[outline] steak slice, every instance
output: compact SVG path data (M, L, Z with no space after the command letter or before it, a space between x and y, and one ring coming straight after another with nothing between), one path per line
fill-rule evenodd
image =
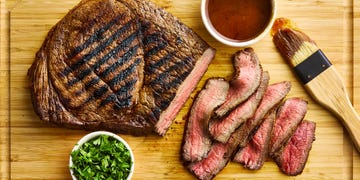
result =
M233 78L230 82L230 88L226 100L214 113L215 118L221 118L223 117L238 105L243 102L251 96L259 86L262 72L262 69L258 58L256 54L252 48L246 48L235 53L233 61L234 61L235 74Z
M270 141L270 156L272 156L278 149L282 147L284 143L286 143L291 136L298 125L303 119L304 118L307 111L307 101L304 100L300 98L294 97L296 98L290 98L285 100L285 101L278 109L274 126Z
M300 174L303 170L307 161L312 144L315 139L315 133L316 125L314 122L303 120L297 128L286 145L282 147L279 151L275 153L274 158L275 161L281 170L285 174L294 176Z
M240 146L241 147L245 147L258 127L262 122L267 113L284 99L290 90L291 88L291 83L288 81L285 81L273 84L272 84L268 86L261 102L254 115L249 119L233 133L237 134L239 141L241 141Z
M163 136L206 70L214 55L215 51L192 30L163 9L148 1L138 0L83 0L71 10L50 30L44 42L36 55L35 60L28 72L32 102L35 111L42 120L71 128L90 130L96 130L100 129L137 135L149 134L154 131Z
M199 161L190 163L187 167L191 173L192 172L198 179L204 180L208 180L213 178L226 166L233 156L233 153L237 151L238 145L238 141L235 137L231 137L227 143L214 142L212 146L206 157Z
M263 165L267 157L268 157L269 147L270 138L275 118L275 110L273 110L265 119L257 130L256 132L248 144L243 148L238 151L233 159L234 162L238 162L242 164L247 168L252 170L256 170L260 169Z
M250 98L238 106L233 110L223 119L212 119L209 124L209 131L212 137L216 140L223 143L227 142L232 133L243 123L248 119L253 116L264 94L269 82L269 75L267 71L264 71L262 75L261 81L259 86L255 93L249 97Z
M198 161L206 156L212 144L212 140L209 134L207 129L209 120L212 113L214 109L225 101L226 95L229 88L229 83L223 79L208 79L206 84L203 90L199 93L192 106L185 130L183 141L182 156L185 161Z

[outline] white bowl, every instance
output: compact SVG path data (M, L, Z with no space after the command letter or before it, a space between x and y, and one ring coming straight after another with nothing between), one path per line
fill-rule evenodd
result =
M105 131L95 131L97 132L93 132L86 135L79 140L72 150L72 152L78 149L86 142L98 136L103 135L107 135L112 137L118 140L123 143L130 153L132 164L129 175L128 174L127 180L130 180L133 174L134 170L135 163L134 160L134 156L132 150L126 141L119 136L113 133ZM77 180L78 179L74 176L73 171L71 168L68 169L70 169L70 173L73 180ZM69 167L70 167L73 165L72 158L70 154Z
M210 20L208 12L208 8L207 8L209 0L202 0L201 5L201 15L203 23L206 28L211 35L217 40L226 45L234 47L247 47L252 45L260 40L265 37L265 35L269 34L269 32L276 18L276 0L271 0L272 6L272 11L271 16L269 22L266 27L261 33L254 37L250 39L245 41L241 41L228 38L221 34L215 29Z

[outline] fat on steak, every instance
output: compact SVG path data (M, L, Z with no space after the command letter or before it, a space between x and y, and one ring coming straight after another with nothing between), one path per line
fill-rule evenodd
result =
M40 49L36 54L35 60L28 72L32 101L34 110L41 119L64 127L89 130L105 130L136 135L142 135L154 132L164 136L176 116L207 69L216 52L192 30L163 9L146 0L83 0L70 11L49 31Z

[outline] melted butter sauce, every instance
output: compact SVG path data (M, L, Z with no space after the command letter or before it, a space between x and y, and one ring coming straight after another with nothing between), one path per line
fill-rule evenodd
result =
M272 5L270 0L209 0L208 5L208 12L211 23L218 32L224 36L231 39L241 41L245 41L254 37L261 33L266 27L270 20L272 12Z

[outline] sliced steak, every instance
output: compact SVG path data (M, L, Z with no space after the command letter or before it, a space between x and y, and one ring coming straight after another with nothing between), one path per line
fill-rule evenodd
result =
M241 147L245 147L258 127L262 122L265 119L263 119L269 111L281 102L285 97L287 95L291 88L291 83L288 81L285 81L273 84L272 84L268 86L261 102L254 115L249 119L241 126L234 132L238 138L241 142L240 145Z
M269 75L267 71L263 71L261 82L259 87L254 94L249 97L250 98L238 106L233 110L223 119L212 119L209 124L209 131L212 137L216 140L223 143L227 142L232 133L243 123L248 119L253 116L264 94L269 82Z
M28 72L32 102L35 111L42 120L71 128L90 130L96 130L101 129L116 132L140 135L156 132L160 135L164 135L179 111L206 70L214 55L215 51L193 31L163 9L148 1L138 0L83 0L76 6L50 30L42 46L36 55L35 60Z
M220 172L233 157L240 147L244 147L250 139L249 137L256 127L262 122L261 120L266 114L270 110L282 100L286 95L289 91L291 86L290 82L286 81L274 84L267 87L266 91L262 100L260 104L253 117L248 120L234 132L226 143L215 142L208 153L207 157L197 162L189 163L188 168L194 175L200 179L212 179L216 174Z
M247 48L236 52L234 58L234 62L235 74L233 78L230 82L230 88L226 100L214 113L215 118L221 118L223 117L238 105L248 99L251 94L253 94L258 87L260 83L262 69L258 58L256 54L252 48Z
M307 111L307 101L304 100L300 98L294 97L296 98L290 98L285 100L285 101L278 109L274 126L270 141L270 156L272 156L278 149L282 147L291 136L298 125L303 119L304 118Z
M248 144L243 148L238 151L233 159L233 161L238 162L242 164L247 168L252 170L256 170L260 169L263 165L267 157L268 157L269 147L270 138L275 118L275 110L273 110L265 119L257 130L256 132Z
M285 174L290 175L296 175L301 174L303 170L307 161L312 144L315 139L315 133L316 125L314 122L303 120L297 128L286 145L282 147L279 151L275 153L274 158L275 161L279 167Z
M204 87L198 95L193 104L191 108L190 114L187 123L184 135L183 141L182 156L185 161L198 161L206 156L211 146L212 141L207 129L209 120L212 113L214 109L225 101L226 95L229 88L229 83L223 79L209 79Z

